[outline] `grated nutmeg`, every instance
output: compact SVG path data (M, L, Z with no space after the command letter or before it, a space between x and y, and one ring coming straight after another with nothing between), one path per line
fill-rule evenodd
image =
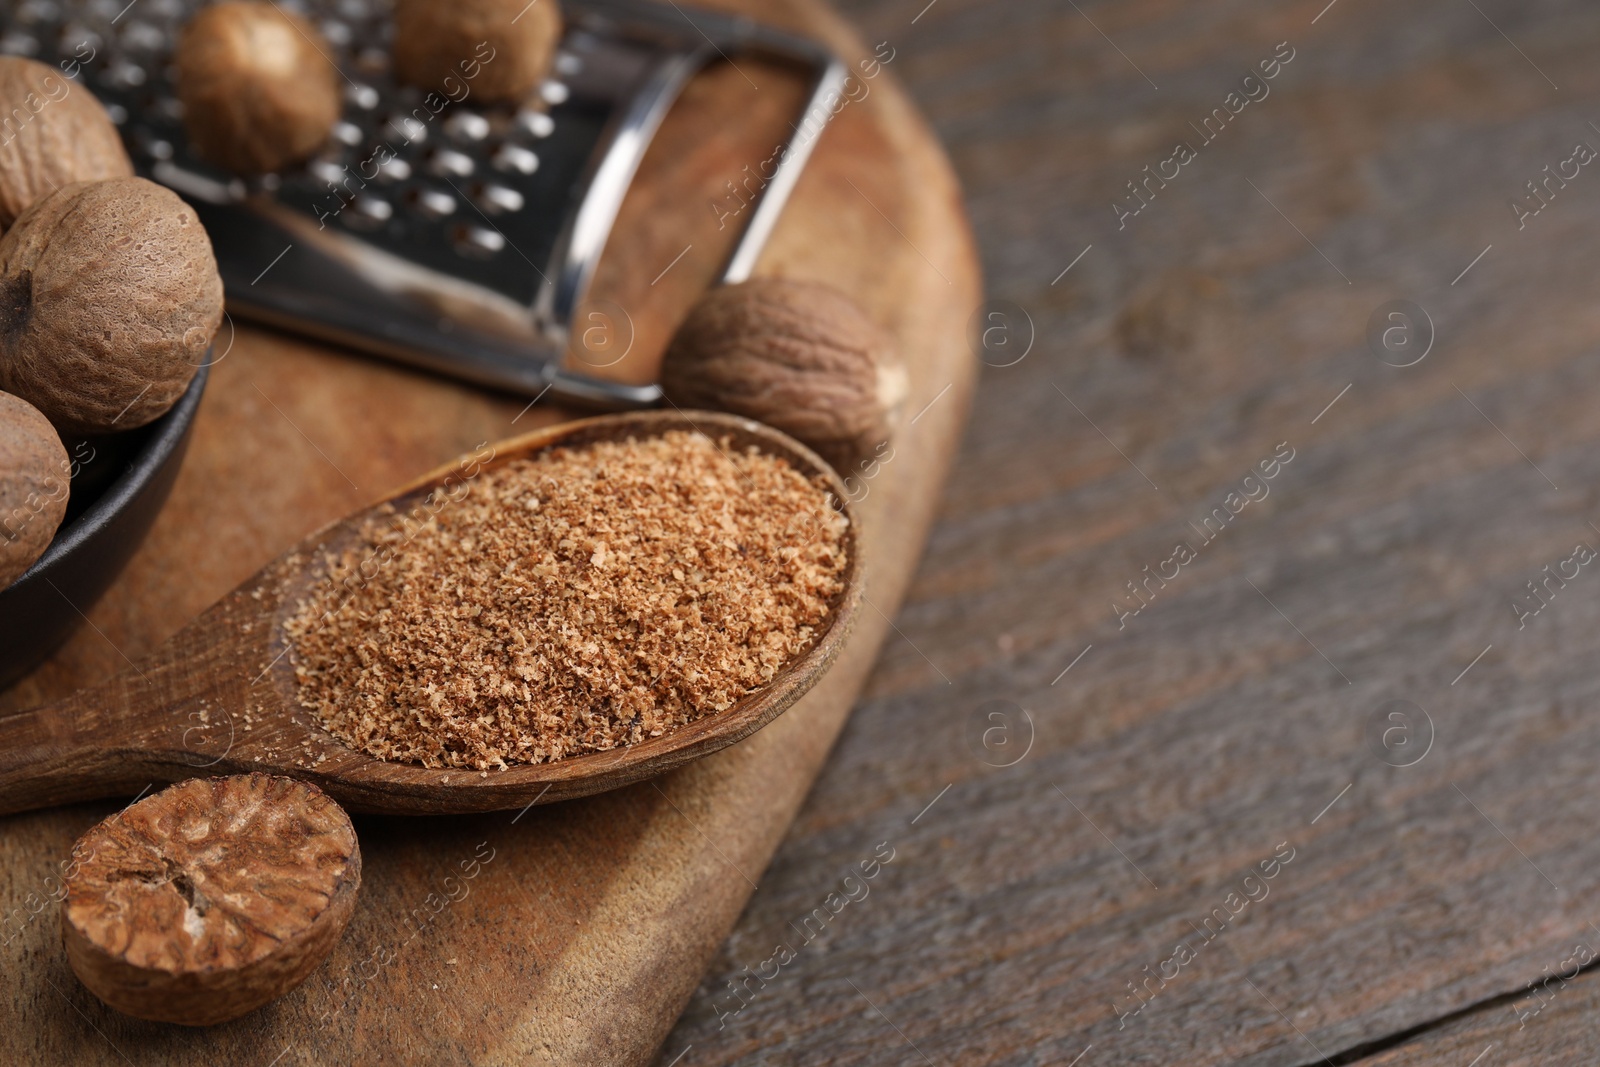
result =
M341 742L381 759L482 771L612 749L651 738L726 709L770 680L824 633L845 572L845 519L822 483L812 483L785 460L690 432L672 431L656 437L552 449L482 471L461 497L409 528L395 515L373 519L350 547L328 561L328 574L296 608L288 626L300 699Z

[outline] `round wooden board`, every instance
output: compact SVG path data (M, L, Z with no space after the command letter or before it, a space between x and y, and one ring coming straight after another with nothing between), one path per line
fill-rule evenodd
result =
M912 372L911 424L896 436L894 458L859 481L870 609L837 666L800 704L747 742L660 779L594 798L514 813L460 818L357 818L367 868L358 914L332 959L289 997L234 1023L200 1032L140 1022L112 1012L84 990L67 967L57 931L59 871L76 837L117 805L79 805L0 820L0 951L11 992L0 1010L0 1063L413 1063L647 1063L748 897L850 710L915 567L977 372L965 328L981 297L974 255L956 184L936 143L894 82L892 57L825 134L757 273L826 280L848 291L900 340ZM479 444L573 416L573 412L476 389L242 324L226 326L187 462L168 507L129 569L60 654L0 698L0 712L37 705L124 669L304 534ZM596 295L626 307L636 335L629 356L607 372L635 382L653 379L661 347L693 298L714 279L736 233L736 219L721 227L713 204L785 139L802 90L791 72L743 61L706 71L667 121L618 223L618 238L599 272ZM874 52L814 0L715 3L826 38L854 65ZM196 750L225 743L221 726L197 724Z

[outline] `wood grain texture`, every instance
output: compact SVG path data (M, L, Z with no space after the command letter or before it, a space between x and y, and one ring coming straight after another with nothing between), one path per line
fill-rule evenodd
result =
M979 289L971 239L948 164L907 100L884 73L867 101L849 106L821 142L757 273L827 280L851 292L901 343L913 369L913 410L931 407L895 440L896 458L867 480L860 506L869 609L836 667L792 710L747 741L658 780L581 801L476 817L357 817L365 862L362 904L335 956L292 996L233 1024L197 1033L138 1023L107 1010L75 983L59 951L52 894L72 840L112 807L96 803L7 818L0 825L0 956L14 981L0 1011L0 1062L215 1063L623 1064L648 1062L749 895L850 710L908 582L965 414L976 367L962 331ZM486 393L242 326L216 367L182 478L147 544L80 633L43 669L0 697L5 710L37 705L124 669L300 537L485 441L566 418L570 413ZM769 75L740 63L761 87L735 97L698 91L668 121L642 173L647 188L683 174L684 187L654 216L619 251L627 279L656 278L682 246L696 246L665 278L688 266L705 280L720 257L695 258L730 235L717 229L709 198L788 134ZM811 0L721 4L825 35L853 60L866 53L841 22ZM685 307L630 305L642 337L664 337ZM649 377L658 353L640 342L611 373Z
M1594 1018L1600 1007L1600 983L1592 970L1570 981L1562 976L1571 973L1557 966L1534 987L1487 1001L1467 1012L1355 1062L1362 1067L1419 1067L1434 1064L1458 1064L1464 1067L1576 1067L1595 1062ZM1592 951L1597 941L1580 937Z
M895 64L946 140L968 196L992 293L1028 311L1037 340L1020 364L988 368L929 550L866 696L768 873L657 1061L688 1064L1277 1065L1361 1062L1380 1043L1470 1009L1438 1034L1480 1033L1482 1041L1419 1035L1376 1061L1464 1067L1503 1031L1504 1001L1600 935L1598 679L1593 671L1600 581L1584 566L1523 629L1513 605L1581 542L1600 549L1600 315L1594 297L1600 182L1587 166L1521 228L1507 201L1596 138L1600 13L1583 4L1304 2L899 3L851 0L845 12L900 51ZM1120 230L1111 205L1212 111L1283 40L1297 51L1270 86ZM1477 1064L1594 1061L1586 979L1555 1006ZM1380 363L1365 338L1371 314L1392 298L1419 302L1438 330L1428 357L1406 369ZM1209 544L1194 528L1285 441L1296 456ZM897 857L815 937L805 922L882 841ZM1405 768L1402 741L1424 746L1423 718L1374 751L1370 720L1409 700L1432 717L1432 750ZM1121 628L1116 611L1139 607L1127 585L1159 569L1181 540L1198 552ZM1287 841L1295 855L1248 905L1244 875ZM1201 946L1167 981L1159 973L1182 940ZM1220 906L1228 926L1210 940L1196 930Z

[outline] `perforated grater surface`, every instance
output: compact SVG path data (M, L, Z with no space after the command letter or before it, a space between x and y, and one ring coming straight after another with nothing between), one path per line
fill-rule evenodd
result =
M22 0L0 12L0 51L53 64L91 89L108 107L141 174L174 188L195 206L211 235L233 312L473 381L530 395L552 394L598 406L641 406L659 400L658 388L618 385L559 366L574 319L580 310L625 193L660 122L692 75L713 60L757 53L804 66L811 92L795 128L804 130L781 156L724 271L724 282L747 278L845 81L845 70L822 45L748 20L637 0L565 0L566 31L552 71L534 100L519 107L477 105L467 80L429 93L394 83L389 66L390 0L275 0L319 25L345 81L344 114L326 148L303 168L246 182L208 164L189 151L170 63L178 32L204 0Z

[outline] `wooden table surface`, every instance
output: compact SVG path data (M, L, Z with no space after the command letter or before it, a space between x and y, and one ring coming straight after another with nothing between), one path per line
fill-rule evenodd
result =
M1600 672L1596 672L1600 531L1600 174L1586 165L1600 145L1600 8L1576 0L1092 1L850 0L842 7L868 40L894 43L897 69L946 142L965 187L993 300L988 367L931 545L866 693L799 817L658 1059L658 1065L1448 1065L1595 1064L1600 950ZM893 861L865 888L845 881L846 868L892 848ZM1276 77L1240 84L1264 60Z

